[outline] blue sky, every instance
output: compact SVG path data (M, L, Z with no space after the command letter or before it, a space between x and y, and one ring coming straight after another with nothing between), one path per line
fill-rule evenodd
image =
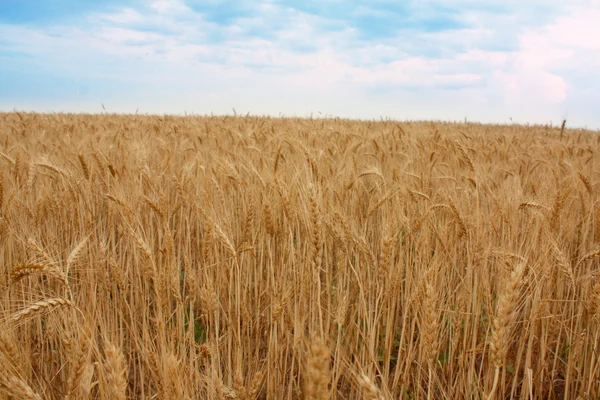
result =
M108 0L0 0L0 110L102 112L102 104L110 112L229 114L234 109L239 113L297 116L324 115L358 118L432 119L501 122L559 123L565 117L571 125L600 129L600 0L472 1L307 0L303 1L189 0L124 1Z

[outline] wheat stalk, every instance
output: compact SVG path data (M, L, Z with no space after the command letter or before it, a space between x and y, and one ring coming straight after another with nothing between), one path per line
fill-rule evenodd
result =
M0 174L0 216L2 212L2 208L4 200L4 178L3 174Z
M316 192L311 188L309 197L310 209L310 213L312 229L312 243L313 247L312 258L312 264L315 270L319 271L321 267L321 251L322 247L321 240L320 213L316 198Z

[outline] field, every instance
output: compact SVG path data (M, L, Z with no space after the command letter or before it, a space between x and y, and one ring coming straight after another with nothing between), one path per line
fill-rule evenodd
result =
M179 117L0 113L0 399L461 399L595 399L600 397L600 133L562 127L379 121L363 122L334 119L279 119L252 117Z

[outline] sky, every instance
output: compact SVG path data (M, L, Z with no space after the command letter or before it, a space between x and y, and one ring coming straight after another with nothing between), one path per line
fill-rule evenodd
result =
M337 116L347 118L413 120L417 119L506 123L560 124L566 118L568 125L600 130L600 0L508 0L370 1L314 0L288 1L149 0L0 0L0 111L101 112L168 114L241 114L282 116Z

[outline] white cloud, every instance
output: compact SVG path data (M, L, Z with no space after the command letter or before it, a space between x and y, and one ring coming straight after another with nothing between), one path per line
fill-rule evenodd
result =
M569 14L558 17L555 22L540 29L540 34L544 36L547 42L554 44L556 46L561 46L588 51L596 51L600 50L600 8L597 3L596 9L577 7L571 7Z
M119 24L129 24L139 22L143 20L143 16L135 10L131 8L126 8L121 11L116 13L108 14L100 14L100 17L105 19L108 21Z
M150 3L150 7L155 10L159 13L163 14L168 13L174 13L189 12L191 11L183 1L179 0L155 0Z
M566 98L568 87L564 79L559 76L544 71L530 70L517 70L516 72L508 73L500 71L493 73L492 79L493 85L503 96L504 104L511 106L523 106L554 105L562 103Z
M83 81L102 77L132 82L135 89L146 86L146 91L132 94L131 101L145 102L148 109L161 105L171 112L193 107L197 98L204 96L203 106L224 110L239 103L261 113L299 113L329 106L347 116L367 116L385 109L397 117L408 116L462 115L476 111L483 118L507 119L518 110L525 119L528 108L534 118L561 119L561 109L568 101L579 107L577 87L573 77L592 77L591 66L600 67L600 9L585 8L582 3L564 9L561 15L542 25L520 25L518 13L496 14L492 11L465 11L463 15L470 27L431 33L413 29L388 37L364 40L350 21L331 27L327 18L271 3L259 3L253 16L241 17L224 26L214 23L179 0L157 0L147 8L126 8L118 12L91 15L88 19L89 26L56 28L44 30L21 26L0 25L0 36L10 39L10 48L31 54L48 68L69 73ZM371 7L359 12L372 13L378 11ZM404 104L402 109L388 103ZM509 3L508 7L518 8L517 3ZM156 92L159 100L147 95ZM589 82L597 90L599 83Z
M571 87L577 83L570 83L574 78L588 80L590 86L598 86L594 81L594 71L600 64L600 10L577 7L571 7L566 14L560 16L551 24L525 30L519 37L519 50L510 55L507 68L495 72L493 78L496 82L496 87L504 93L506 103L527 105L532 102L536 104L548 105L565 103L572 96L577 104L577 88Z

